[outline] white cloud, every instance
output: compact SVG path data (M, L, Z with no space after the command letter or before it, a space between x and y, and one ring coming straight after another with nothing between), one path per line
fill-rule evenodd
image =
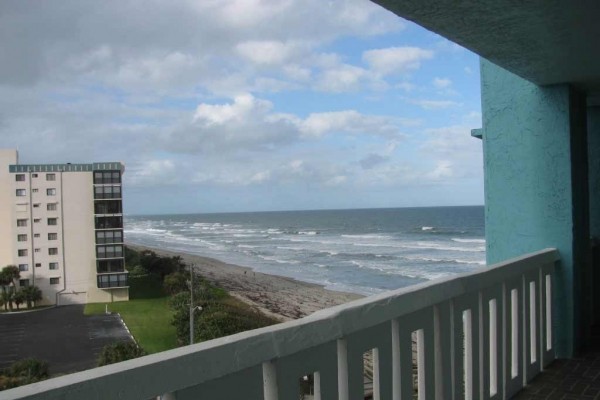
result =
M376 48L360 53L343 44L361 37L400 31L406 22L368 0L325 1L319 0L177 0L169 2L62 0L60 6L46 1L30 7L28 1L0 1L0 147L19 147L23 162L86 162L110 158L126 162L126 186L139 187L138 205L131 199L132 210L144 202L152 186L157 194L152 203L173 211L169 197L159 189L169 184L172 190L202 190L219 186L244 189L260 198L283 187L294 197L308 188L354 193L356 188L394 188L386 193L398 192L399 185L427 183L427 173L441 176L451 168L455 180L463 176L466 169L458 154L472 160L448 135L427 131L437 119L423 113L418 120L405 113L415 109L394 103L399 93L392 88L427 97L426 86L418 87L415 82L429 82L435 77L416 71L442 49L409 47ZM427 109L458 107L458 103L424 99L419 105ZM459 120L465 125L475 124L476 114ZM250 192L251 186L269 185L269 190Z
M281 65L287 63L291 60L300 58L306 55L311 50L311 46L307 43L297 41L284 43L280 41L270 40L264 41L245 41L236 45L237 52L245 58L257 64L272 65Z
M211 104L203 103L198 105L191 121L182 124L167 136L165 143L172 151L187 153L214 151L224 151L273 150L280 147L284 147L301 140L317 140L327 134L358 135L402 139L401 127L414 125L415 121L382 116L363 114L355 110L348 110L332 112L312 113L305 118L301 118L293 114L273 112L273 104L246 93L235 97L232 102L221 104Z
M446 100L429 100L421 99L419 100L409 100L409 102L418 106L426 110L430 110L445 109L449 108L462 106L462 104L454 101Z
M347 64L344 64L328 69L321 73L314 86L317 90L327 92L334 92L332 93L355 91L362 87L365 81L369 80L371 77L368 71L362 68Z
M432 51L414 47L390 47L392 48L377 49L365 51L362 56L363 59L373 71L381 75L398 74L417 69L420 67L422 61L433 58L434 54Z
M430 157L434 161L435 165L427 175L428 177L433 179L475 177L482 180L483 172L483 159L481 141L470 136L470 127L465 125L454 125L432 129L426 129L424 133L427 140L421 145L421 151L424 156Z
M455 174L453 170L453 163L447 160L439 160L436 164L435 168L429 172L424 175L431 180L436 181L448 179L454 177Z
M269 112L272 108L272 103L264 100L257 99L249 93L236 96L233 103L219 105L205 104L199 104L193 117L193 122L208 127L215 125L222 125L231 122L243 122L247 120L254 114L263 115Z
M452 81L451 80L447 78L443 78L435 77L432 83L436 88L440 89L444 89L449 87L452 85Z
M176 165L172 160L166 159L156 159L152 160L147 160L127 165L127 170L124 178L127 184L134 186L146 186L167 185L176 184L181 182L181 174L177 174Z
M299 124L302 133L309 136L318 137L327 133L340 132L402 138L404 136L400 133L398 124L399 122L389 117L365 115L353 110L346 111L315 113L311 114Z

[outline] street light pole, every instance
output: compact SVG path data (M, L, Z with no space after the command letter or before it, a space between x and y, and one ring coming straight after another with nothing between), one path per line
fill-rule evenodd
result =
M189 312L190 334L190 345L194 343L194 311L193 290L193 264L190 264L190 305Z

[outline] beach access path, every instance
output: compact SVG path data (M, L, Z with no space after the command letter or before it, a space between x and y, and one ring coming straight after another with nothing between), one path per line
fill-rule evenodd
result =
M299 281L291 278L257 272L249 268L223 262L213 258L166 250L127 243L127 246L137 251L150 250L161 256L180 256L186 264L194 264L197 272L210 282L215 284L225 289L233 296L257 308L264 313L283 321L301 318L319 310L348 302L363 297L357 294L333 291L326 289L320 285Z

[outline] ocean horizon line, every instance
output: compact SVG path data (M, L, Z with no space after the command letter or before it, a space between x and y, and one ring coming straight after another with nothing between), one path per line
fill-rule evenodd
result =
M478 207L484 207L484 204L471 204L467 205L449 205L427 206L413 206L391 207L370 207L348 208L325 208L321 209L271 210L235 211L202 212L165 213L160 213L156 214L150 213L134 214L128 213L122 214L126 217L148 217L171 216L201 215L248 214L286 213L309 212L333 212L337 211L386 210L413 209L455 208Z

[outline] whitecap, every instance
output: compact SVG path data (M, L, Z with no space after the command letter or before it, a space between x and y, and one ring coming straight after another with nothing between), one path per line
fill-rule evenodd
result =
M456 238L452 238L451 240L456 242L463 243L486 243L486 240L484 239L468 239Z

